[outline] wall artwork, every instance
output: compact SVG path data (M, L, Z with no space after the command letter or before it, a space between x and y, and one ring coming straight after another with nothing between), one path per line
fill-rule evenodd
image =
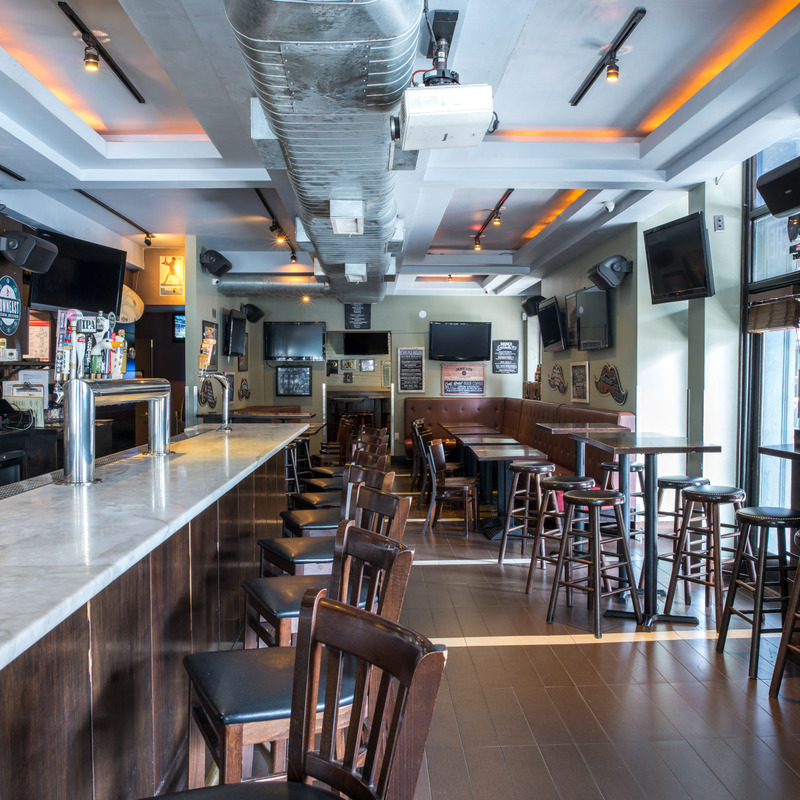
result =
M161 296L176 296L183 297L185 293L184 284L184 256L164 256L159 259L159 292Z
M548 380L548 383L551 389L555 389L561 394L566 394L568 388L564 376L563 370L560 364L554 363L552 367L551 374Z
M614 365L604 364L601 371L600 376L594 379L596 389L602 395L610 395L614 402L620 405L624 404L628 395L628 391L622 389L621 382L617 368Z
M571 383L572 387L571 392L571 400L575 403L589 403L589 371L588 362L572 362L570 365Z

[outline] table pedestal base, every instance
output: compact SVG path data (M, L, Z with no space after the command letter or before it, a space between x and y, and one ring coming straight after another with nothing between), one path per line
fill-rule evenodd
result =
M699 625L699 619L692 616L683 615L661 614L656 613L649 616L645 615L644 623L641 627L646 631L650 631L655 623L662 622L681 624ZM604 617L611 618L617 618L635 620L634 612L610 609L604 613Z

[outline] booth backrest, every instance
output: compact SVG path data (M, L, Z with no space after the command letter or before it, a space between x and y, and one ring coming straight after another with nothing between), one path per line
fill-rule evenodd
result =
M408 439L411 434L411 420L425 418L434 431L434 436L446 436L439 423L466 421L476 421L499 430L523 443L534 447L547 454L549 460L557 465L557 474L573 474L575 463L575 443L568 435L554 435L537 427L536 422L605 422L622 425L635 431L635 415L629 412L609 410L543 401L512 398L467 398L407 397L405 401L405 434ZM586 450L587 473L599 482L602 477L601 462L609 459L608 454L588 446Z

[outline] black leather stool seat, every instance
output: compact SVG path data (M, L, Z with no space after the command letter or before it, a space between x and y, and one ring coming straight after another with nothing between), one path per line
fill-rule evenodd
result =
M515 461L510 464L509 471L513 473L528 474L549 474L555 471L555 465L551 462L539 460L540 461Z
M295 509L291 511L282 511L280 514L284 522L285 527L295 536L302 536L304 532L314 530L336 530L341 519L341 513L339 508L321 508L319 509Z
M541 484L543 492L548 489L555 491L568 491L582 489L591 489L595 484L594 478L582 476L553 476L551 477L543 478Z
M707 485L711 482L708 479L701 476L674 475L672 476L662 476L657 479L657 489L673 489L677 490L692 486Z
M276 619L288 619L299 617L301 602L306 591L312 587L315 591L329 586L330 576L323 575L317 576L309 576L281 575L272 577L247 579L241 582L242 588L253 600L258 608L269 609Z
M326 508L340 507L341 503L341 491L293 493L289 498L294 509L303 509Z
M583 506L600 507L622 505L625 501L625 494L611 490L590 490L578 489L565 492L563 497L565 504L568 503L578 506Z
M311 471L312 476L321 478L332 477L342 477L344 472L344 465L336 465L338 466L318 467L313 467Z
M341 492L343 480L343 476L338 477L316 478L303 479L306 489L310 492L325 492L337 490Z
M737 520L741 521L748 525L793 528L800 527L800 510L782 507L768 507L746 507L737 511Z
M291 646L247 650L221 651L194 654L184 657L184 664L194 689L212 716L228 725L289 719L291 710L291 702L296 650ZM347 703L352 703L355 685L354 663L352 659L345 659L343 699ZM318 712L323 711L325 687L322 680L319 687ZM323 649L323 660L327 653Z
M613 461L611 462L601 462L601 468L605 471L618 473L620 467L619 463ZM629 468L630 473L638 473L644 471L644 464L640 462L633 463L630 463Z
M279 781L267 783L250 781L250 782L197 789L191 791L161 796L165 800L220 800L341 800L341 795L332 793L320 787L293 782Z
M745 494L743 489L737 487L721 485L713 485L712 484L687 487L683 489L683 493L684 499L690 499L699 502L732 502L744 500ZM754 522L752 524L759 524Z
M270 539L258 539L258 545L266 551L289 563L296 564L310 564L333 563L335 536L319 536L317 537L289 537Z

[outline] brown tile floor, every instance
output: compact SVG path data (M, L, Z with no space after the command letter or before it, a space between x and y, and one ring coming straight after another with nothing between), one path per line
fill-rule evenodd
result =
M796 798L800 789L800 668L784 678L781 697L770 701L768 691L777 644L777 637L764 637L758 682L747 677L748 638L730 637L724 655L716 654L713 616L707 618L701 589L695 588L691 612L702 619L699 627L660 624L654 633L637 633L633 622L605 620L603 640L595 640L582 594L571 609L560 603L554 624L545 623L553 567L539 571L532 595L524 595L528 563L516 544L509 547L509 562L497 565L499 543L474 534L464 540L455 521L421 537L422 512L413 512L404 541L416 548L415 563L403 615L404 623L449 646L448 661L415 800L495 800L563 798ZM641 541L633 541L635 558L641 559ZM673 613L683 613L686 607L676 601ZM659 583L666 584L663 566Z

